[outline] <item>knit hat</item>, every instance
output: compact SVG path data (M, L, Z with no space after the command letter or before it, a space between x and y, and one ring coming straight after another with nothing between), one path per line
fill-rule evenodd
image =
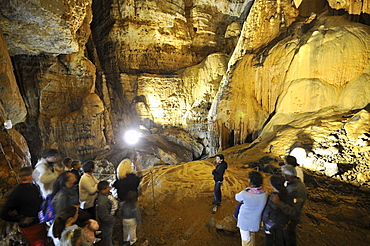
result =
M32 175L33 170L32 167L28 166L29 167L24 167L19 170L19 177L23 177Z
M295 167L294 167L291 165L283 165L281 168L282 173L289 176L294 177L296 177L297 173L296 172Z

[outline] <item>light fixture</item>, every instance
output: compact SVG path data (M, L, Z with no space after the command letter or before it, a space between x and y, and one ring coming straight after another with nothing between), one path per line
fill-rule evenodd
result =
M5 121L3 125L4 129L7 129L8 130L12 128L12 124L11 120L6 120L8 121Z
M141 133L135 130L130 130L126 132L123 137L124 137L124 141L128 144L131 145L135 145L138 141L141 136Z

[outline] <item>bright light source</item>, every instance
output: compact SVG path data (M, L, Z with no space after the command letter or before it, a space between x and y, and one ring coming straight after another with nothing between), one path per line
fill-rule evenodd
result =
M4 128L8 130L12 128L12 124L11 120L7 120L3 125L4 125Z
M141 136L141 133L135 130L131 130L127 131L124 135L124 140L127 144L132 145L136 144Z

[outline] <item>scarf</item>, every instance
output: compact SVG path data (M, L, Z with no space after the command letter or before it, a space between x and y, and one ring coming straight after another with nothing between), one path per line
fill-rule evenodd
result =
M261 194L266 192L266 190L261 186L259 187L248 187L245 189L248 193L257 194Z

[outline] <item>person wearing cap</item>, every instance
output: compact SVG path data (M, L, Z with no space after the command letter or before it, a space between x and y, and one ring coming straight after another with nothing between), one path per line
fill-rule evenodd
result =
M221 186L224 178L223 178L226 168L227 170L228 165L224 160L224 156L221 154L217 154L219 155L216 155L216 167L212 172L212 174L214 177L215 184L214 189L214 196L212 213L216 213L217 209L217 206L220 205L222 199Z
M288 194L293 201L293 205L289 205L281 201L277 195L271 195L271 199L277 206L280 209L286 214L290 215L291 217L290 221L284 233L285 242L287 246L293 246L297 245L296 238L296 227L300 220L302 212L303 207L307 199L307 191L306 187L297 176L297 174L294 166L290 165L284 165L281 167L282 175L287 182L288 180L287 187Z
M285 157L284 162L285 165L291 165L296 168L295 169L297 174L296 176L300 178L301 182L304 183L304 174L302 169L298 163L297 164L297 159L293 156L289 155Z
M32 183L32 166L20 168L19 175L20 184L12 191L2 209L0 213L0 217L6 221L17 222L23 233L25 233L30 242L31 246L37 245L40 246L45 244L47 238L46 231L46 224L39 221L38 216L43 199L37 186ZM16 214L12 212L16 210Z

